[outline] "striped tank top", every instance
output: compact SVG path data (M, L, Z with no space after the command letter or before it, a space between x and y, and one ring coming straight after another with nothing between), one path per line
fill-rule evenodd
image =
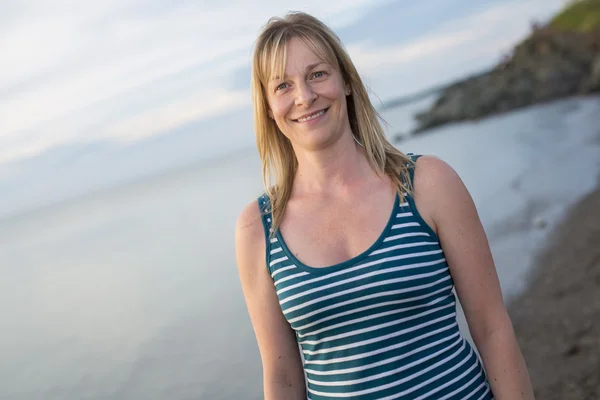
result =
M279 231L270 237L271 221L268 196L264 195L258 199L267 241L267 269L272 278L283 314L295 332L303 361L308 399L452 399L487 400L493 398L483 367L476 353L460 333L456 318L456 303L451 275L437 236L421 218L410 195L405 195L402 203L398 195L386 227L376 242L365 252L345 262L330 267L314 268L301 263L287 247Z

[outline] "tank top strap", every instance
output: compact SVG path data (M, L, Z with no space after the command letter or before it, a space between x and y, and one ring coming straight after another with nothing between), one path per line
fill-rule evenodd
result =
M407 161L406 165L408 169L411 185L411 187L414 181L414 164L408 163ZM410 157L413 163L415 163L419 157L421 157L420 153L419 155L412 153L407 153L406 155Z
M272 221L272 213L270 200L266 193L264 193L257 200L258 204L264 232L265 236L266 258L267 267L270 273L270 261L271 247L272 239L271 241Z

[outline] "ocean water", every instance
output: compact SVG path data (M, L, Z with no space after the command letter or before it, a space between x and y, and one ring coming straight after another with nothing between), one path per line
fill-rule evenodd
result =
M105 399L258 399L262 397L260 360L240 288L234 257L233 231L238 211L261 192L260 164L254 148L200 165L178 170L1 221L0 226L0 316L0 399L30 400ZM544 244L548 233L562 217L566 208L595 187L600 169L600 97L590 97L565 100L471 123L450 125L427 134L405 138L397 144L402 151L438 155L457 169L475 200L488 235L506 299L524 290L535 252ZM390 124L390 134L409 131L412 111L428 101L384 112L383 116ZM545 228L536 228L535 220L545 221Z

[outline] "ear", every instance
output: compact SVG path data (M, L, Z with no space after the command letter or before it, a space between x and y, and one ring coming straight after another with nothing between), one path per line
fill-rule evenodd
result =
M274 117L271 109L268 109L268 116L272 119L274 119Z
M352 93L351 88L349 84L345 84L345 95L348 96Z

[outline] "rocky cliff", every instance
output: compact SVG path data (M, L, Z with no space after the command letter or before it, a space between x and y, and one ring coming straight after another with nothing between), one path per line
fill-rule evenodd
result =
M445 88L440 96L430 109L417 115L418 126L417 133L449 122L470 120L572 95L600 92L600 30L590 31L566 31L549 25L544 27L535 27L529 37L515 47L511 55L489 72L455 83Z

